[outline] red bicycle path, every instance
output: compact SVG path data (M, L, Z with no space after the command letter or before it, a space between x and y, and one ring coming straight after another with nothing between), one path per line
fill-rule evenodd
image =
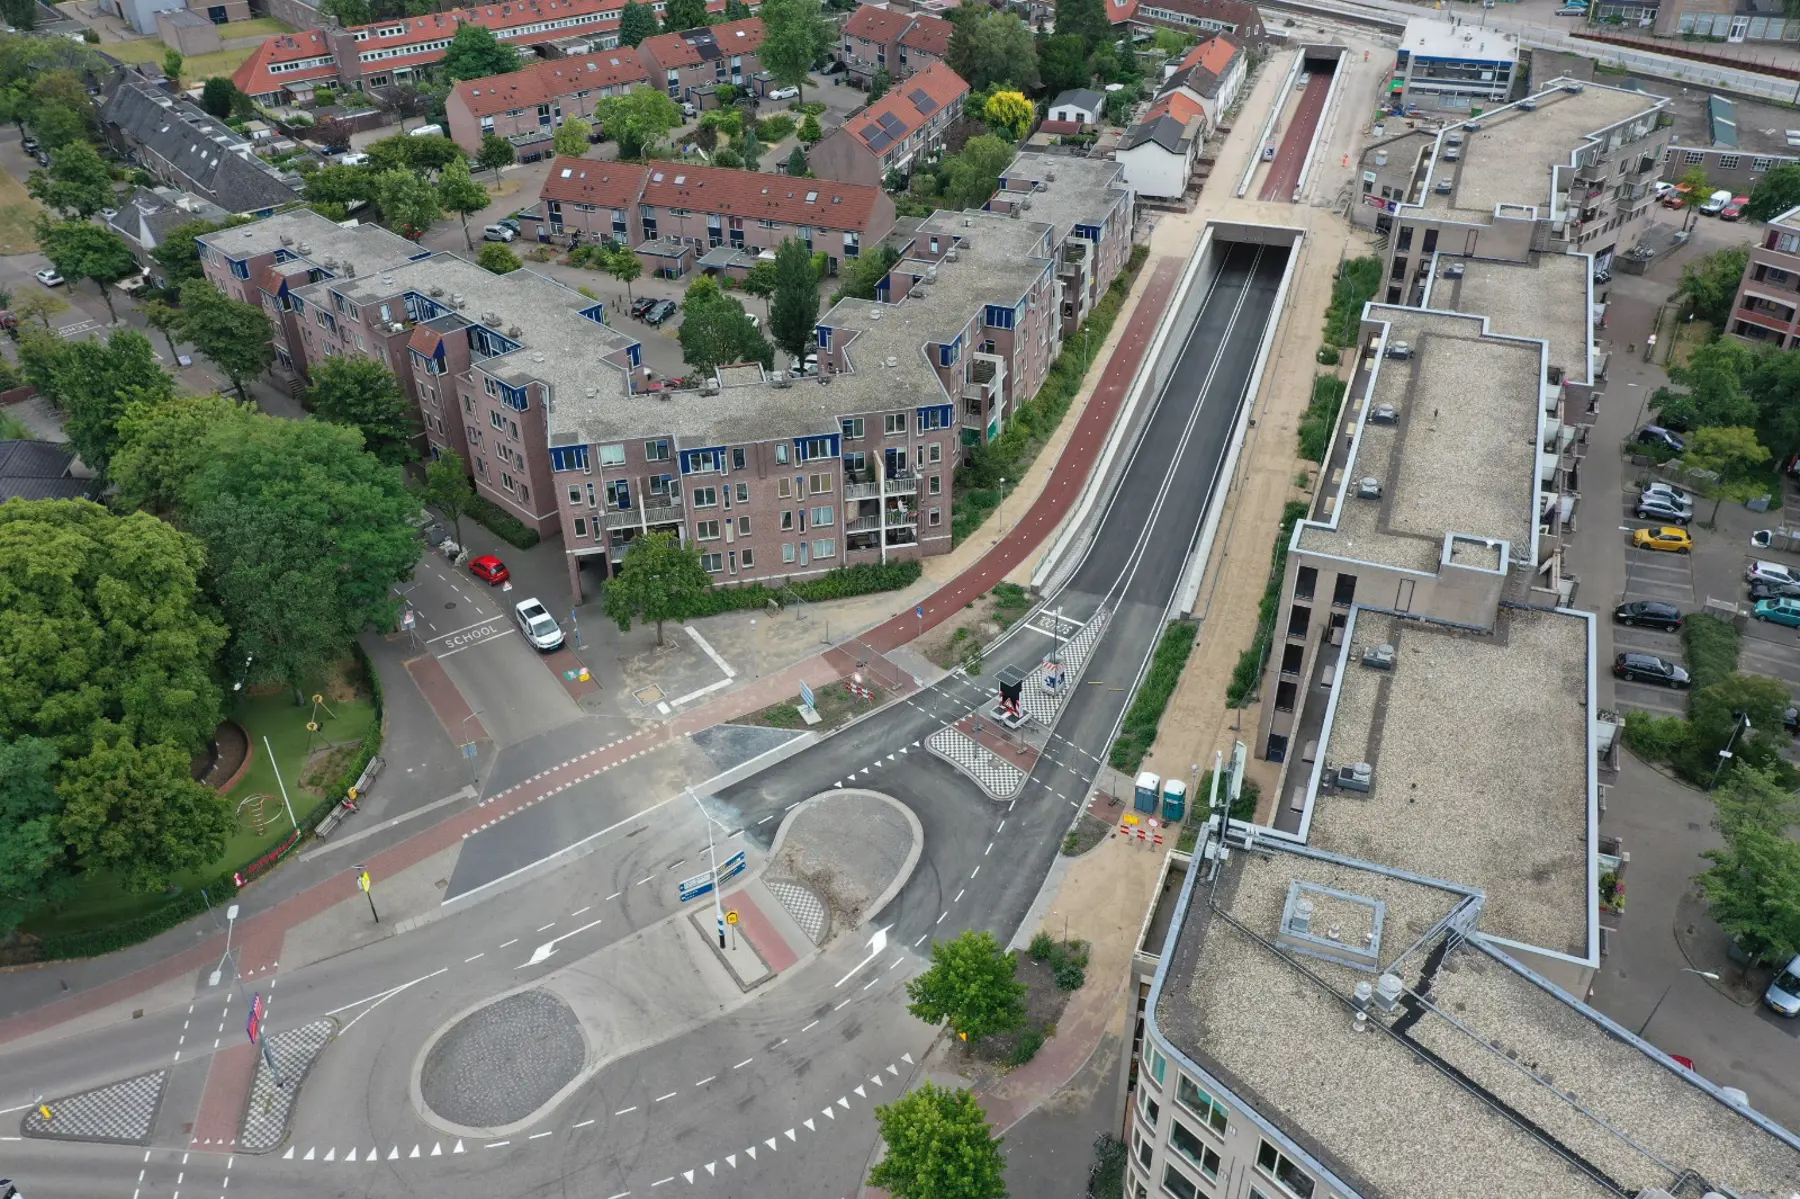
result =
M1291 199L1324 108L1325 100L1333 79L1332 74L1315 73L1310 79L1295 108L1294 115L1284 135L1259 195L1260 200L1266 202L1287 202Z
M1014 528L977 562L921 602L923 617L910 613L894 617L863 636L865 643L882 652L896 648L955 615L1024 562L1070 511L1084 489L1172 294L1182 259L1163 258L1155 265L1116 349L1099 367L1100 378L1042 491ZM841 676L823 652L668 723L559 766L365 859L367 869L378 883L454 845L487 824L612 764L687 732L717 724L795 694L800 679L823 684ZM0 1021L0 1045L98 1011L217 962L224 949L224 935L216 935L160 962ZM266 948L257 957L272 964L284 932L359 894L353 876L346 871L239 922L237 935Z

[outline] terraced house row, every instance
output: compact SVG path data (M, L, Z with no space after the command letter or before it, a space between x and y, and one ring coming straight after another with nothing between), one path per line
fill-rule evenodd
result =
M383 87L411 80L418 71L439 61L462 24L484 25L501 41L550 56L573 38L586 38L589 50L615 48L624 0L507 0L503 3L472 6L348 27L330 27L271 36L237 68L231 79L240 90L265 104L308 103L319 86L351 90ZM724 12L725 0L707 0L708 12ZM660 19L665 7L665 0L653 0L651 6Z
M202 239L206 276L229 294L261 306L274 325L279 374L296 381L326 356L355 354L390 366L415 404L432 454L453 448L469 463L479 492L545 536L562 536L574 596L615 571L632 539L670 530L700 547L705 565L722 581L799 579L849 564L900 560L949 550L953 471L965 447L997 437L1014 410L1040 388L1065 336L1064 303L1086 304L1109 284L1129 252L1133 202L1113 163L1056 163L1056 179L1011 167L1009 211L938 212L903 238L901 258L870 300L843 300L820 317L815 332L818 375L797 377L754 364L725 367L697 388L667 391L642 368L636 338L611 326L606 306L530 269L494 276L455 254L431 253L370 225L347 230L306 210L284 213Z

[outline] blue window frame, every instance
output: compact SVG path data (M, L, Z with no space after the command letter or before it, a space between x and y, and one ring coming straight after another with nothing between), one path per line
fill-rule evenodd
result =
M683 475L698 473L713 473L719 471L725 459L725 450L723 446L703 449L686 450L680 451L680 470Z
M429 298L418 293L408 291L404 296L404 303L410 319L420 323L431 321L444 314L446 309Z
M838 457L841 440L840 433L816 437L795 439L798 461L803 462Z
M528 392L526 388L515 387L496 380L498 391L498 397L509 407L517 411L525 411L528 407Z
M959 334L952 342L938 345L939 366L948 367L955 365L960 359L962 348L962 335Z
M946 404L920 407L916 410L918 431L923 432L952 427L953 406Z
M634 367L641 365L640 359L641 353L641 345L638 343L634 343L627 348L627 358L630 364Z
M606 324L603 304L597 304L579 311L579 315L599 324Z
M1102 240L1103 225L1076 224L1074 228L1075 236L1096 243Z
M991 328L1010 329L1015 328L1015 309L1008 307L990 304L985 306L984 325Z
M553 470L558 472L579 470L584 472L588 470L588 448L584 445L550 449Z
M816 328L817 345L822 349L829 350L831 345L832 328L821 325Z

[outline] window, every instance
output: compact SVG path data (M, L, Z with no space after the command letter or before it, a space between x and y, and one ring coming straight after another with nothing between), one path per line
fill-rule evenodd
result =
M926 460L928 464L937 464L941 462L942 452L941 444L933 442L926 446Z
M1148 1053L1148 1075L1159 1088L1163 1084L1167 1058L1152 1046Z
M778 498L783 499L789 499L792 495L792 481L788 478L784 477L778 480Z
M1771 169L1773 159L1766 157L1757 157L1752 159L1752 166L1751 168L1753 172L1765 172Z
M1167 1164L1165 1170L1162 1185L1165 1192L1179 1199L1197 1199L1200 1194L1197 1185L1175 1168L1173 1164Z
M835 539L821 539L812 541L812 558L817 559L827 559L835 556Z
M1222 1135L1227 1131L1228 1113L1225 1108L1185 1075L1180 1075L1177 1090L1177 1102L1205 1122L1216 1132Z
M694 506L700 508L717 506L718 502L716 487L693 487L692 492Z
M1151 1168L1154 1154L1154 1142L1143 1138L1140 1133L1137 1137L1137 1155L1139 1163L1146 1169Z
M749 488L747 483L739 483L735 485L735 497L737 502L741 504L749 502Z
M579 486L571 486L568 488L569 502L573 505L579 505L581 498L581 491Z
M1142 1093L1141 1113L1147 1127L1153 1128L1157 1126L1160 1110L1160 1104L1154 1099L1147 1090Z
M889 436L904 435L907 431L907 421L905 413L891 413L884 416L884 434Z
M1169 1139L1171 1146L1197 1167L1209 1180L1216 1180L1221 1162L1219 1154L1201 1140L1179 1120L1173 1120Z
M864 434L864 419L859 417L842 420L843 435L846 439L853 440L863 439Z
M696 539L701 540L717 540L720 536L720 525L718 520L696 521Z
M747 570L754 568L753 550L749 548L741 550L742 567Z
M1297 599L1311 600L1315 595L1318 573L1317 568L1309 566L1302 566L1297 569L1294 594Z
M490 411L489 415L490 419L490 425L497 430L504 431L506 427L506 419L497 411Z
M553 471L588 470L590 465L587 446L572 446L550 449ZM602 447L603 457L606 446Z
M750 536L752 533L752 521L750 516L740 516L738 519L738 534L741 536Z
M578 517L573 520L574 535L579 538L585 538L587 535L585 518Z
M732 463L732 469L740 471L746 469L746 458L744 449L740 448L733 448L731 451Z
M644 442L644 454L647 461L667 461L670 456L669 443L665 440L656 440Z
M701 555L701 562L703 569L710 573L716 574L721 572L723 568L723 556L719 553L710 553Z
M918 411L918 430L922 432L950 427L952 419L952 405L935 405L928 408L923 408Z
M503 471L501 477L503 487L509 492L517 491L515 481L511 475Z
M832 480L830 474L818 473L809 476L809 487L810 493L815 495L831 493L832 488Z
M832 438L827 437L804 438L798 441L799 461L806 462L834 456L837 451Z
M1302 1172L1292 1161L1266 1140L1261 1140L1257 1160L1257 1167L1272 1177L1290 1194L1300 1199L1311 1199L1315 1185L1312 1179Z
M1337 574L1334 586L1333 605L1347 607L1353 603L1356 589L1357 578L1353 575L1345 574Z
M1719 160L1719 167L1723 170L1734 170L1738 169L1740 161L1740 156L1736 155L1723 155Z
M941 494L941 476L937 474L928 475L928 494L933 495Z
M813 525L822 527L832 525L834 521L834 508L829 506L811 508L811 520Z
M785 564L793 564L796 560L795 547L793 543L783 543L782 548L782 562Z
M937 508L930 508L928 515L928 524L931 526L938 526L941 522L941 509Z
M615 466L623 466L626 460L625 451L623 445L604 445L598 447L600 460L602 467Z
M1691 150L1686 152L1685 157L1685 162L1690 165L1701 164L1704 160L1704 152Z

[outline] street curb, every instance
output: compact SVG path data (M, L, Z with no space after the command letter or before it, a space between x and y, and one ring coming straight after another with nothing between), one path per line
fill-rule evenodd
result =
M912 843L906 858L887 888L870 902L867 909L869 915L858 928L865 927L881 913L910 879L922 854L924 835L921 821L908 806L886 793L868 788L834 788L809 797L791 809L778 827L764 864L778 856L793 818L810 806L838 795L859 794L877 798L894 807L905 817L912 832ZM815 952L823 951L824 945L815 947ZM826 943L836 938L828 937Z

